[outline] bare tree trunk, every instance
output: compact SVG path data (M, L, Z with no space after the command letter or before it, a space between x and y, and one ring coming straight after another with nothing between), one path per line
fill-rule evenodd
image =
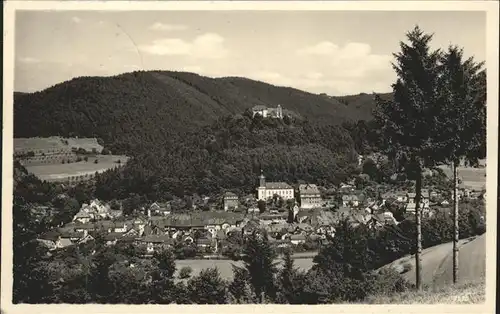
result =
M458 219L459 215L458 204L459 203L458 198L458 166L455 161L452 166L453 167L454 185L454 206L453 219L454 223L453 228L454 233L453 246L453 283L456 284L458 280L458 258L459 250L458 246L459 238L459 230Z
M421 226L422 212L420 207L421 199L422 177L421 170L419 167L416 182L416 192L415 207L416 205L415 211L417 234L416 245L417 245L415 257L416 259L416 286L418 290L422 290L422 267L421 263L422 243L422 233Z

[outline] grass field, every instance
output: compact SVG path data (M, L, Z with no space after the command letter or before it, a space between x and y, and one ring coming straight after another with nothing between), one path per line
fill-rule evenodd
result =
M57 150L61 149L82 148L91 151L93 147L100 151L103 147L99 145L96 138L66 138L54 136L55 137L49 137L41 138L43 137L23 138L14 138L14 151L21 150L30 150L34 151L41 150Z
M382 295L369 297L364 303L375 304L478 304L486 302L486 287L484 277L482 280L475 282L469 282L461 283L455 286L449 285L438 290L430 288L424 289L421 291L410 291L392 296Z
M27 171L36 175L39 179L49 181L57 181L72 176L77 176L89 174L93 174L96 172L103 172L119 165L116 161L121 159L121 165L125 164L128 160L128 156L112 155L100 155L96 157L89 157L87 162L83 161L74 163L62 164L54 164L32 165L26 166ZM99 163L93 163L97 158Z
M480 190L484 188L486 184L486 178L485 176L486 172L486 168L458 167L458 175L461 179L463 183L466 187L471 189ZM449 178L453 178L453 173L451 167L445 166L439 166L445 173ZM484 165L485 161L479 163Z
M177 272L179 272L181 268L187 266L191 267L193 271L192 276L198 275L203 269L217 267L220 273L222 278L228 280L232 280L233 276L232 265L239 266L241 267L243 265L241 261L223 260L177 260L176 263L177 268ZM296 256L299 257L295 259L295 266L300 269L307 270L311 268L313 264L312 258L302 258L302 256Z

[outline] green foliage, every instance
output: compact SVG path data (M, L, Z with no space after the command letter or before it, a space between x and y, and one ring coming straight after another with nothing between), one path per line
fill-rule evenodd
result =
M179 279L186 279L190 277L192 272L192 268L188 266L185 266L184 268L183 266L179 272Z
M188 293L190 297L190 300L196 304L222 304L227 303L226 296L227 296L226 289L226 284L221 277L217 268L209 268L201 271L199 275L189 280L187 287Z
M437 141L440 145L440 157L448 163L459 163L463 157L471 165L478 165L479 159L486 157L486 70L482 68L485 62L476 62L472 57L464 61L463 50L455 46L450 46L446 52L440 56L440 67L441 75L439 84L441 95L439 102L442 114L438 117L440 128Z
M438 63L440 56L439 51L431 51L430 46L432 35L424 34L418 26L406 34L409 44L400 42L401 52L396 53L393 67L398 77L393 86L394 100L386 100L376 97L377 108L374 112L375 118L381 129L382 140L381 147L391 160L396 161L399 168L405 169L407 173L420 175L421 168L425 166L432 166L436 163L435 156L436 149L434 138L439 131L435 117L439 116L441 109L438 102L439 96L438 86L439 78L439 68Z
M256 295L260 298L262 294L272 299L275 299L276 289L274 279L274 275L276 272L276 266L274 261L276 257L276 253L268 241L267 236L262 236L254 233L247 238L244 246L242 259L245 268L248 273L250 282L254 290Z
M293 304L300 304L302 301L303 295L302 297L303 284L305 280L305 273L297 269L294 265L294 261L289 250L285 250L283 257L283 266L277 275L277 292L278 290L277 299L278 303Z

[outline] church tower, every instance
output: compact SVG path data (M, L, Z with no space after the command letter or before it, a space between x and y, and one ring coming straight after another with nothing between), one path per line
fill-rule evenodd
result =
M260 200L265 200L266 192L265 182L265 178L261 169L261 174L259 177L259 185L257 188L257 199Z

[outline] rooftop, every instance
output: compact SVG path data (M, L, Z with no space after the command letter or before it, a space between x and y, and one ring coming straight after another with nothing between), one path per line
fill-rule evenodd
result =
M299 190L300 194L320 194L320 192L318 188L315 184L300 184L299 186Z
M265 188L268 189L292 189L292 187L288 184L284 182L265 182Z

